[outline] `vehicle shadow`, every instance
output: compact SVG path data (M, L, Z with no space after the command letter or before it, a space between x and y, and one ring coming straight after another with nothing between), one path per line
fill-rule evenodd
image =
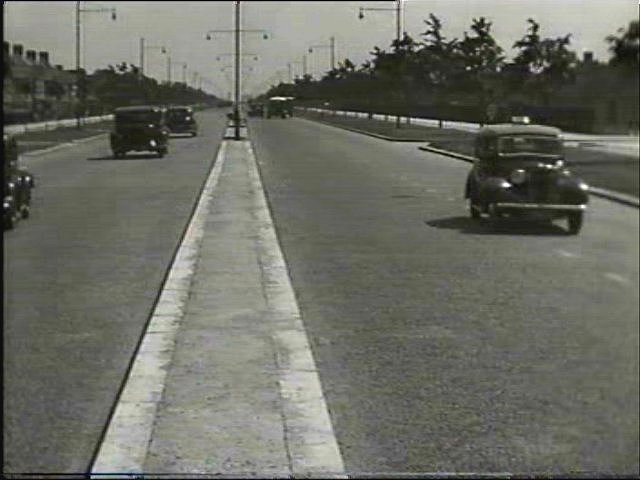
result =
M550 222L503 218L498 220L486 219L474 220L469 217L457 216L431 220L425 220L425 224L431 227L446 229L457 230L461 233L465 234L482 235L526 235L549 236L567 235L567 231L559 225Z
M91 157L87 158L87 161L117 160L118 161L136 160L161 159L154 153L148 153L138 154L130 153L122 157L117 158L112 155L108 155L96 157Z

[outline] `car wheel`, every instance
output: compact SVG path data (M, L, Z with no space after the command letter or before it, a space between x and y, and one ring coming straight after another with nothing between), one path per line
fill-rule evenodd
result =
M574 212L576 213L571 213L567 216L568 226L568 233L572 235L578 234L581 229L583 222L583 212Z
M476 204L475 204L473 199L471 197L469 200L469 212L472 219L476 220L481 218L481 216L480 207Z

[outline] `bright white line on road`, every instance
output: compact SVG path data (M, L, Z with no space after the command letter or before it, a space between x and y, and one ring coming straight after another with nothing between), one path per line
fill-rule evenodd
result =
M626 278L618 274L611 272L606 272L605 274L604 272L604 277L608 279L621 284L628 285L630 284L630 281Z
M265 295L274 323L273 338L276 350L276 359L280 375L279 385L283 406L285 437L292 476L308 476L319 475L323 478L344 476L344 465L335 436L313 357L289 276L288 270L277 238L260 179L254 155L250 143L246 141L247 153L250 163L249 173L256 202L255 207L259 230L259 259L263 277Z
M581 255L572 252L561 249L556 249L555 252L564 257L571 258L577 258Z
M158 405L162 398L167 372L173 353L176 335L182 319L191 281L196 265L197 257L213 192L218 182L224 161L226 144L222 142L214 167L208 178L197 206L171 267L159 298L123 390L91 471L92 478L114 478L113 473L142 474Z

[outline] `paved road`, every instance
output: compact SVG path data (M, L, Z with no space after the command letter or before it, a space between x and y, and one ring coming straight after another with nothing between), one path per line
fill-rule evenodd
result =
M275 225L312 349L347 472L561 472L638 473L638 346L639 226L637 209L594 199L582 234L568 237L561 226L507 225L497 229L470 223L461 196L468 165L416 149L414 144L395 144L295 118L250 120L250 130ZM89 144L33 160L31 167L40 180L32 219L5 235L5 471L85 471L137 341L216 149L223 120L222 113L203 113L203 137L174 141L172 154L164 159L106 160L106 143Z
M295 118L288 120L252 119L250 127L272 212L314 353L347 472L599 472L638 473L638 210L594 199L581 236L565 236L564 225L542 226L510 225L495 230L469 221L461 196L468 165L416 149L414 144L395 144Z
M225 122L223 111L207 111L199 114L202 130L199 138L172 138L169 156L162 159L133 153L125 160L112 160L105 138L24 161L36 176L38 185L34 193L32 217L4 235L5 252L4 273L4 472L86 472L134 350L217 149Z

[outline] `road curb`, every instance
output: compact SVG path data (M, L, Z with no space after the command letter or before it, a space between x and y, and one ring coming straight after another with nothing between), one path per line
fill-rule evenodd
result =
M351 127L333 124L333 123L315 119L311 119L306 117L296 117L306 120L350 131L381 139L388 141L397 142L423 142L426 140L423 138L410 138L406 139L382 135L369 132Z
M97 135L81 139L73 140L69 142L65 142L54 146L43 149L34 150L22 153L21 156L26 157L35 157L43 155L57 151L66 148L75 146L94 141L108 135L108 133L102 133Z
M592 195L610 200L633 207L640 208L640 199L633 196L597 187L590 187L589 191ZM473 157L457 153L428 146L419 146L418 149L462 160L468 163L473 163L475 159Z

